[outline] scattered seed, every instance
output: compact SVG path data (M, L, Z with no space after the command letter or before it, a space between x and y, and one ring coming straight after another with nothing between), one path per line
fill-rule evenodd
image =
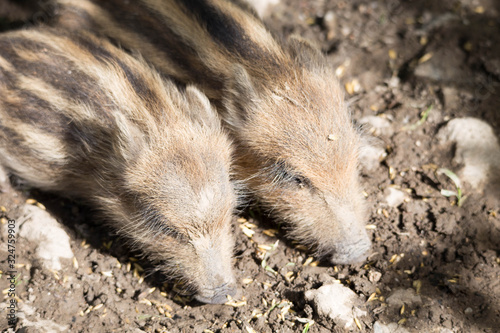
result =
M37 200L33 199L27 199L26 201L26 205L27 204L33 205L37 203Z
M111 240L107 242L103 242L103 247L107 250L109 250L110 249L113 242L112 240Z
M482 6L478 6L474 8L474 11L479 14L483 14L485 11L484 7Z
M427 256L428 255L428 251L424 250L423 249L422 254L423 256Z
M0 219L0 223L2 224L6 224L8 220L6 219L8 218L3 217L1 218Z
M384 217L389 218L389 214L387 210L386 209L382 209L382 213Z
M352 95L361 91L361 86L358 80L359 79L353 79L353 80L345 84L345 88L349 95Z
M303 264L303 266L307 266L312 262L314 258L312 257L308 257Z
M38 202L36 204L37 207L43 210L46 210L46 208L42 203Z
M270 251L272 248L272 246L271 245L259 244L257 247L264 252Z
M389 168L389 176L390 180L394 180L396 176L396 172L394 168L391 165Z
M405 305L403 304L400 310L400 315L403 315L405 311Z
M164 297L167 297L169 295L165 292L160 292L160 295Z
M293 277L294 273L293 271L289 271L291 272L287 272L285 275L285 279L289 282L292 282L293 281L295 277L294 276Z
M85 315L91 312L93 308L93 306L89 306L84 312Z
M108 277L112 277L113 275L112 271L103 271L100 273L104 276Z
M358 318L356 317L354 317L354 321L355 321L356 325L360 331L361 330L362 330L361 324Z
M302 251L307 251L308 249L306 246L302 245L297 245L296 244L295 249Z
M428 43L428 39L427 36L422 36L419 41L420 45L426 45Z
M120 294L120 292L121 294L123 290L121 288L117 287L116 286L115 292L116 290L116 293Z
M277 235L279 231L276 229L268 229L263 231L264 234L270 237L276 237L276 233Z
M376 293L372 293L369 297L367 301L367 303L370 302L377 300L378 298Z
M134 263L134 268L140 273L144 271L144 270L138 263Z
M395 50L391 49L388 52L389 58L394 60L395 59L397 58L397 52Z
M247 305L247 304L246 300L237 301L232 299L225 303L225 305L231 306L236 308L237 307L241 307Z
M370 225L366 225L365 228L365 229L369 230L373 230L377 229L377 226L373 224L368 224Z
M73 265L74 268L77 269L79 268L79 265L77 260L76 257L73 257L72 261Z
M149 306L152 306L153 305L151 301L145 298L143 299L142 299L138 302L144 304L145 304Z
M402 325L406 323L407 319L406 318L402 318L402 319L398 321L398 325Z
M240 227L242 231L248 238L252 238L255 233L256 232L250 229L246 226L244 225L240 225Z
M101 304L96 305L93 309L92 311L96 311L100 309L105 305L101 303Z
M242 283L245 284L249 284L253 282L254 280L251 278L244 278L243 280L242 278Z
M420 64L421 64L428 61L432 58L433 54L434 53L430 52L425 54L418 60L419 65Z
M6 212L7 210L4 206L0 206L0 211L2 212Z
M139 284L142 284L144 281L144 276L143 275L141 276L140 277L138 281Z

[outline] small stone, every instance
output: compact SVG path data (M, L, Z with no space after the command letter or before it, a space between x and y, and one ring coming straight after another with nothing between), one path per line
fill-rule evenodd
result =
M377 282L381 279L382 275L383 274L379 272L374 270L370 270L368 274L368 278L370 282Z
M337 325L342 326L347 329L355 327L355 323L354 318L357 318L366 315L366 312L361 310L355 306L360 306L361 302L357 294L356 294L350 289L340 284L327 284L315 290L307 290L304 295L306 300L312 303L318 315L327 316L333 320Z
M468 117L458 118L452 120L438 132L437 138L441 144L450 143L455 144L455 150L454 163L465 165L458 174L461 180L468 182L473 187L478 190L482 190L484 185L488 182L489 178L494 175L496 169L500 164L500 146L493 129L489 124L479 119Z
M36 245L36 256L41 259L44 266L49 269L54 270L60 270L62 267L59 258L72 259L74 255L71 249L69 236L61 226L59 222L46 211L37 206L29 205L24 205L20 221L19 236L24 238Z
M392 207L397 207L403 203L406 197L406 194L402 191L399 190L392 187L388 187L384 192L385 199L388 205Z
M466 315L469 315L473 313L473 309L469 307L465 309L464 312Z

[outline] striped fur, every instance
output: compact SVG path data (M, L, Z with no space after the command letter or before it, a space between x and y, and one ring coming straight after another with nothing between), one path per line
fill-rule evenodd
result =
M171 82L163 79L142 61L129 55L107 42L88 34L68 35L49 28L6 33L0 36L0 161L4 167L41 189L84 198L104 212L115 228L159 267L175 277L186 280L200 301L212 303L226 302L226 294L235 294L235 282L232 271L233 240L230 235L230 223L236 203L236 197L229 177L231 158L230 142L220 127L220 120L205 96L193 86L181 91Z
M317 248L318 253L329 257L335 263L348 263L360 260L369 248L370 242L364 227L365 215L364 202L358 182L357 167L359 136L352 125L349 113L344 103L342 90L323 56L306 42L297 38L281 41L271 35L257 16L242 0L139 0L135 1L113 0L58 0L61 7L57 24L72 29L90 29L108 37L130 50L138 51L159 70L186 84L196 84L214 102L237 145L236 171L238 179L245 180L250 191L276 216L288 223L291 237Z

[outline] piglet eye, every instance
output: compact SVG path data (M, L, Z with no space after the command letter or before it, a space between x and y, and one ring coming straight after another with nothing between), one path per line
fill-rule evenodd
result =
M287 166L285 162L281 161L277 161L272 167L274 175L275 180L277 180L285 185L292 186L297 186L300 188L311 187L311 183L309 179L295 172L291 167Z
M301 188L304 188L306 186L304 177L299 176L295 176L293 179L293 182L295 182L295 184Z

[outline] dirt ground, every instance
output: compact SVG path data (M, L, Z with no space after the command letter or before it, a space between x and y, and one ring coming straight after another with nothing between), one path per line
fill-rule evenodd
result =
M70 243L75 259L62 259L62 270L52 272L41 265L33 244L18 237L16 248L16 293L22 314L14 330L20 332L342 332L347 330L327 316L318 314L313 304L305 299L305 291L340 282L358 295L366 315L357 317L352 331L371 332L500 332L500 196L498 175L492 174L487 187L480 191L464 182L463 191L467 197L459 208L456 198L442 195L441 189L453 190L455 186L451 179L435 171L442 167L458 173L462 166L453 159L457 145L439 143L436 134L449 121L458 117L476 117L490 124L498 137L500 132L500 2L494 0L388 1L286 0L272 9L265 18L273 30L286 35L299 34L317 44L327 55L346 89L354 119L359 123L371 115L384 121L385 127L365 130L379 137L375 144L384 148L387 156L372 168L363 167L361 173L369 209L368 229L373 241L372 255L361 265L332 266L309 257L308 252L285 239L284 229L256 207L248 209L233 223L237 239L235 267L240 289L240 296L228 305L202 305L182 295L175 283L164 283L164 277L154 272L148 262L125 249L122 242L87 208L73 202L25 188L22 181L14 179L16 190L0 194L0 205L4 207L3 218L18 220L27 199L34 198L56 217L70 237ZM7 307L9 282L7 278L7 219L2 219L0 239L0 287L4 296L2 311ZM404 194L404 199L392 204L386 197L394 190ZM0 329L7 331L6 315L0 316ZM394 301L402 290L410 296ZM261 264L265 255L268 268Z

